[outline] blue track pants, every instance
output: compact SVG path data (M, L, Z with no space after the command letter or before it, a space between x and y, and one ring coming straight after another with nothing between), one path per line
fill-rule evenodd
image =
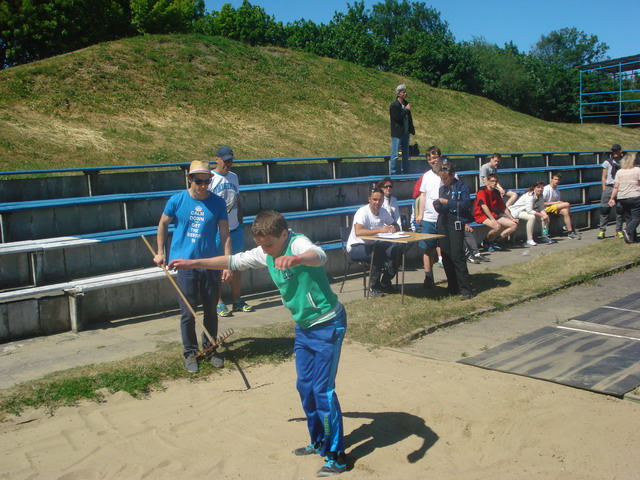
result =
M294 350L296 355L297 387L306 416L311 442L323 442L321 455L325 456L329 452L340 452L344 451L343 439L344 435L342 415L335 389L335 381L340 355L342 343L346 330L346 314L344 308L339 315L331 320L304 330L296 325L296 333L294 345Z

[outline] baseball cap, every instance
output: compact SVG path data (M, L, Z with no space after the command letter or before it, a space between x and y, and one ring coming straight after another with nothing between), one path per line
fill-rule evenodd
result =
M191 162L189 170L189 174L204 173L211 174L211 170L208 162L195 160Z
M612 151L621 151L622 149L621 145L619 144L613 144L611 148Z
M215 155L215 156L220 158L224 161L234 159L234 154L232 149L228 146L221 146L217 151Z

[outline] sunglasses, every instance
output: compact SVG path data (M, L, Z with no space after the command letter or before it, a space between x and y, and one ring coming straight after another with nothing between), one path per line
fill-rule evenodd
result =
M393 188L393 185L391 184L385 184L387 185L383 185L382 188L386 189L387 188Z
M206 179L202 179L192 178L189 180L197 185L208 185L210 184L212 180L211 178Z

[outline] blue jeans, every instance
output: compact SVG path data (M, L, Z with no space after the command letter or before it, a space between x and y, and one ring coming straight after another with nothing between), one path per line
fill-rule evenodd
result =
M297 388L307 420L311 443L323 442L321 455L325 456L328 452L344 452L344 432L341 408L335 390L335 382L341 350L342 343L347 327L346 313L343 309L335 318L304 330L297 325L294 346L297 377Z
M390 159L390 175L408 173L409 167L409 148L410 134L407 134L402 137L392 137L392 149ZM402 161L400 165L397 164L400 148L402 151Z
M218 326L218 319L216 311L216 306L219 294L220 272L206 269L195 269L191 270L179 270L176 282L194 310L202 303L204 314L203 324L214 340L217 336ZM178 299L181 315L180 323L183 346L183 353L185 358L198 352L198 344L195 326L195 320L191 312L179 295ZM203 333L202 338L203 344L209 341Z

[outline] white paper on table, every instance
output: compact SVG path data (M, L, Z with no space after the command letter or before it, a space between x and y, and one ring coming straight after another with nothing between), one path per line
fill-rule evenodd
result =
M379 233L375 235L380 238L393 239L410 237L410 235L398 232L394 232L396 233Z

